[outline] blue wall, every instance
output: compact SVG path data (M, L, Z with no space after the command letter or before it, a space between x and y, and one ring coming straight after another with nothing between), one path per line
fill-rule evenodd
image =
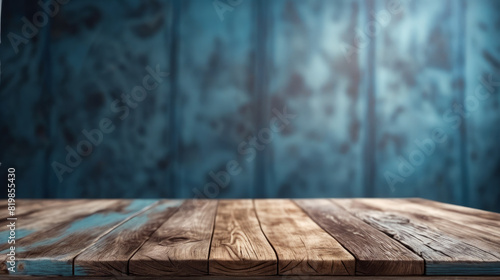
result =
M131 1L60 0L60 4L47 6L46 12L36 1L4 1L2 11L0 144L3 179L8 166L17 168L17 195L31 198L106 197L356 197L364 196L387 197L417 196L500 212L500 88L500 1L491 0L447 1L363 1L282 1L245 0Z

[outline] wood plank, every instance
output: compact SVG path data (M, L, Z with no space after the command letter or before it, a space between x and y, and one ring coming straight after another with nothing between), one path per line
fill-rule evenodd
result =
M194 276L208 274L208 263L210 246L217 206L217 201L213 200L187 200L181 206L177 212L152 235L150 239L146 242L130 260L129 265L129 273L133 275L154 276L179 275Z
M495 227L494 225L488 228L488 222L494 223L495 221L449 212L441 213L438 208L430 207L410 202L404 199L358 199L361 201L380 211L387 211L399 213L409 216L414 220L437 228L456 238L490 253L500 259L500 241L499 230L500 226ZM483 222L486 221L486 225L476 224L477 219ZM455 230L460 227L460 231Z
M177 230L178 224L170 225L173 234L153 243L160 247L173 241L178 250L203 252L203 266L206 274L174 273L168 275L197 275L216 274L252 276L261 269L252 269L252 261L271 261L261 257L270 252L274 256L274 249L279 257L281 253L275 243L295 253L295 263L288 262L289 267L294 266L300 271L304 262L332 250L332 246L324 242L317 242L316 229L352 253L357 259L353 266L360 267L361 258L355 246L374 251L364 253L377 255L371 265L380 265L380 255L395 253L393 247L384 247L377 238L392 240L389 236L415 251L427 261L426 270L428 275L500 275L500 239L494 213L434 202L417 199L323 199L319 200L296 200L295 204L288 200L266 200L260 211L268 214L267 230L259 211L258 201L253 205L250 200L221 201L210 209L199 207L200 212L211 212L203 221L211 221L206 239L196 235L197 230L181 226L183 232L189 232L189 241ZM47 275L52 274L71 275L73 260L75 274L124 276L129 258L142 246L157 227L170 224L169 215L157 209L166 202L151 201L143 208L137 207L138 211L116 220L117 224L110 226L116 212L122 215L133 200L57 200L52 206L49 201L37 200L25 205L18 210L26 212L20 220L17 257L20 261L16 268L23 274ZM278 258L278 264L274 258L273 274L284 274L280 270L283 259ZM310 262L315 271L322 270L316 267L329 261L329 257ZM204 241L208 243L205 249L184 244ZM197 263L196 258L186 258L182 265ZM0 254L5 255L8 244L0 244ZM177 218L185 223L194 220L184 215ZM221 275L214 275L209 279L231 279ZM75 245L88 244L76 252ZM4 257L2 259L2 273L6 273ZM89 267L79 266L80 257ZM101 233L91 239L95 229ZM404 262L393 268L398 269L405 266ZM216 262L223 263L223 267L216 268ZM268 279L257 275L252 279ZM83 221L95 215L93 221ZM382 274L371 267L364 268ZM311 279L322 279L321 277L307 276ZM100 231L102 223L107 230ZM295 272L284 275L301 275ZM175 266L180 270L184 270L182 266ZM4 228L6 221L0 221ZM306 275L326 275L311 273ZM294 206L287 206L284 201ZM107 218L102 213L111 216Z
M234 276L212 276L195 276L191 277L181 276L169 276L167 280L233 280L237 279L248 280L267 280L271 279L288 280L402 280L401 276L375 276L371 277L363 276L336 276L333 278L330 276L275 276L271 277L267 276L252 276L235 278ZM404 280L498 280L498 276L477 276L473 277L469 276L405 276ZM158 277L146 276L114 276L110 277L88 276L69 276L63 277L57 277L57 280L76 280L74 279L82 280L133 280L137 279L142 280L158 280ZM11 280L14 279L19 280L46 279L48 277L34 276L18 276L14 277L10 276L0 276L0 280L7 279Z
M278 274L283 275L353 275L355 272L355 258L341 246L338 242L322 229L313 221L297 206L291 200L276 199L278 200L255 200L255 207L257 215L264 233L276 252L278 257Z
M421 205L425 205L430 207L437 208L455 213L472 216L495 221L500 221L500 213L491 212L483 210L468 207L457 205L444 203L436 201L420 198L410 198L406 201L417 203Z
M252 200L223 200L219 202L212 241L209 263L209 274L214 275L252 276L259 275L277 275L277 261L275 253L262 231L256 216Z
M79 199L25 199L16 199L15 204L16 202L15 216L19 218L23 217L30 214L35 213L39 210L43 208L44 209L55 207L65 207L70 205L74 203L84 203L89 200ZM3 200L4 203L0 205L0 219L6 218L10 216L7 210L7 200Z
M449 230L441 230L434 221L426 222L426 216L420 215L420 218L415 218L420 214L401 211L394 211L398 206L388 207L392 200L382 199L355 199L334 200L345 209L367 223L402 243L424 258L426 265L426 275L500 275L500 259L487 250L471 244L458 237L463 226L457 225ZM398 203L399 207L404 208L404 204ZM471 236L465 239L471 240L475 237ZM458 232L454 235L451 231Z
M16 241L16 272L12 274L39 275L73 275L73 259L85 249L93 244L101 237L118 225L139 212L144 211L154 204L157 200L107 200L103 201L91 200L84 203L65 207L51 209L53 214L33 224L27 223L25 227L31 230L39 228L40 229ZM2 256L6 256L8 244L1 244L0 248ZM5 259L3 260L1 269L2 273L7 273ZM19 222L26 223L25 218ZM103 204L102 208L98 204Z
M82 218L96 211L102 210L114 204L119 202L119 200L55 200L53 205L50 205L50 199L46 202L41 202L42 207L38 207L35 203L26 205L20 204L20 207L16 209L16 216L18 220L16 222L16 239L24 244L25 240L19 240L33 233L40 232L47 229L51 229L62 223L75 219ZM0 229L6 229L0 232L0 238L5 241L8 235L8 231L6 227L10 222L6 220L0 220ZM7 244L0 244L0 251L9 247Z
M422 258L418 256L398 242L360 220L349 213L339 206L326 199L301 199L295 201L312 219L333 237L356 258L356 275L420 275L424 274L424 262Z
M420 202L402 199L394 199L396 200L391 200L389 205L401 204L405 204L405 209L414 213L420 213L455 222L466 225L479 231L487 233L500 239L500 214L492 213L490 215L492 219L486 219L479 217L474 214L464 215L455 211L450 211L446 209L439 207L422 204Z
M148 210L134 217L113 230L74 259L74 275L102 276L119 275L128 275L128 261L140 247L151 235L156 230L172 215L177 211L183 200L162 200L159 204Z

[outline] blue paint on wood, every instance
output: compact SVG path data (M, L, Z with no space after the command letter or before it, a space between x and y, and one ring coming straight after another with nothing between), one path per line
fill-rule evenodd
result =
M23 275L58 275L69 276L73 274L73 258L82 250L89 246L94 239L86 240L86 243L78 243L78 239L73 239L79 234L83 234L87 237L97 238L99 236L138 212L152 206L158 200L148 199L139 199L135 200L131 200L129 205L121 212L98 213L90 215L84 218L73 221L69 226L62 234L55 236L47 236L47 239L41 240L27 246L21 246L17 249L16 274ZM30 257L30 252L42 249L47 255L44 257ZM64 248L70 248L70 251L64 251ZM53 250L53 248L59 248L59 250ZM50 249L52 253L47 253Z
M34 232L33 230L22 229L16 228L15 234L16 240L18 240L25 237ZM6 243L8 239L9 241L10 231L11 230L0 231L0 236L1 240L5 240ZM9 251L9 249L5 249L5 250L0 251L0 254L7 254ZM11 244L11 245L16 247L19 248L18 244Z
M47 276L51 275L58 276L72 276L72 260L62 262L58 260L52 259L37 259L35 260L20 260L16 262L15 272L9 274L16 275L42 275Z
M426 275L441 275L445 276L460 275L468 276L481 275L487 275L491 276L496 275L500 275L500 262L486 262L482 263L455 263L451 264L441 263L426 263L425 272L426 270Z
M149 217L152 215L164 212L166 209L174 207L179 207L183 202L183 200L177 200L173 201L169 201L155 206L139 215L138 215L127 221L110 232L110 236L114 236L114 234L118 234L123 231L134 232L140 231L143 226L149 221ZM85 276L83 275L88 275L87 270L84 266L80 266L75 263L74 268L74 275ZM99 248L107 238L111 238L109 236L105 236L97 243L87 250L91 250L93 246ZM127 271L120 272L126 274Z

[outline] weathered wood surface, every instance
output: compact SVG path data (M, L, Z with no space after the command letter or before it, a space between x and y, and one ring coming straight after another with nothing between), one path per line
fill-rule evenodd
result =
M420 275L424 274L424 263L423 259L405 247L400 243L374 228L365 223L361 220L350 214L342 208L325 199L318 200L304 199L305 200L294 200L312 219L337 240L356 258L356 275Z
M256 211L263 231L266 236L275 250L278 257L278 271L280 275L354 275L355 267L354 257L347 251L333 238L312 221L299 207L289 200L255 200Z
M233 200L219 202L211 248L209 267L210 274L217 275L273 275L277 274L277 259L272 247L267 240L261 229L251 200Z
M456 205L444 203L439 202L431 200L418 198L411 198L406 201L414 202L423 205L453 212L457 214L479 217L495 221L500 221L500 213L491 212L473 208Z
M500 275L500 259L497 255L500 251L499 243L500 239L492 238L488 241L492 246L488 246L486 242L476 235L482 235L479 231L469 231L467 223L448 222L452 220L460 220L460 217L449 216L445 219L435 219L430 210L426 211L419 207L412 208L410 204L404 201L379 199L355 199L353 200L335 200L335 202L342 206L350 212L375 228L387 234L411 249L422 257L426 263L426 274L431 275L488 275L493 274ZM486 235L481 237L488 238Z
M380 211L396 213L402 214L420 223L439 229L456 238L490 253L500 259L500 239L498 230L495 231L493 227L488 221L494 222L496 221L486 220L473 216L456 215L450 212L444 212L435 207L427 207L422 204L411 203L412 200L395 199L391 200L373 199L356 200L363 202L371 207L376 207ZM483 223L485 227L482 227L476 223ZM491 216L499 214L491 213ZM458 227L461 230L457 231Z
M153 200L88 200L78 203L74 203L66 207L54 207L41 210L42 214L38 216L34 214L19 220L18 224L24 232L16 242L17 247L16 260L16 274L57 275L73 275L73 259L85 249L114 227L124 222L133 215L157 202ZM6 257L10 245L5 243L0 246L1 255ZM7 272L5 261L2 261L2 274Z
M491 218L485 219L484 217L480 217L467 211L471 214L465 215L457 215L456 211L450 211L450 210L441 208L440 206L436 207L429 207L424 204L420 204L419 202L413 202L409 200L395 200L390 203L404 203L406 209L414 213L419 213L445 220L451 220L458 223L466 225L475 229L475 230L489 234L500 240L500 231L497 230L500 226L500 215L494 215L494 213L487 215L482 216L488 216ZM480 212L479 211L472 211L475 213Z
M130 260L129 269L130 274L135 275L160 276L169 275L204 275L208 274L208 260L211 240L217 206L217 201L213 200L190 200L185 202L175 214L159 228L157 229L151 237Z
M18 202L16 209L15 216L18 220L16 223L16 237L19 241L18 245L28 246L30 237L35 241L45 236L45 231L54 229L57 227L64 227L64 223L68 223L83 217L95 211L99 211L105 209L113 204L118 202L118 200L99 200L87 201L83 200L79 201L71 200L54 200L53 206L40 208L37 212L37 204L32 204L22 201ZM3 231L0 232L1 240L6 240L8 233L6 229L11 222L3 218L0 222L0 227ZM7 244L0 244L0 251L8 248ZM26 206L22 206L26 203Z
M177 280L235 280L234 276L195 276L191 277L179 276L170 276L167 278L161 278L150 276L132 276L111 276L107 277L97 276L62 276L48 279L66 280L80 279L85 280L129 280L133 279L146 280L156 280L160 279ZM402 280L401 276L375 276L371 277L363 276L335 276L333 279L332 276L275 276L270 278L269 276L249 276L247 277L238 277L235 279L255 280L266 280L270 279L291 280L369 280ZM492 276L477 276L473 277L469 276L405 276L404 279L413 280L498 280L498 277ZM41 276L0 276L0 280L5 279L27 280L36 279L47 279L49 278Z
M160 279L177 280L235 280L234 276L195 276L191 277L179 276L168 276L168 278L160 278L152 276L132 276L111 276L107 277L97 276L62 276L53 278L49 278L41 276L0 276L0 280L5 279L29 280L34 279L45 279L70 280L74 279L95 280L129 280L133 279L146 280L156 280ZM249 276L247 277L238 277L235 279L255 280L266 280L270 279L291 280L370 280L402 280L401 276L375 276L371 277L365 276L335 276L333 279L332 276L276 276L272 277L266 276ZM415 280L493 280L498 280L498 277L494 276L451 276L406 276L402 279Z
M27 275L41 276L52 275L75 277L113 277L128 279L145 279L165 276L186 279L230 279L236 276L248 279L326 279L332 275L346 279L365 276L371 279L395 279L402 276L420 276L412 279L428 279L426 275L500 275L500 233L499 214L421 199L358 199L196 200L136 200L105 199L101 200L17 200L16 243L16 259L15 272L8 271L7 255L10 244L0 243L1 264L0 278ZM8 240L9 232L7 225L11 222L4 218L0 223L2 240Z
M18 200L18 198L15 202L15 217L22 217L30 214L31 213L37 213L38 211L37 217L40 217L38 210L43 208L62 207L67 206L71 204L86 201L82 199L49 200L39 199L26 199ZM0 207L3 211L0 212L0 220L5 218L10 217L8 210L7 212L8 203L5 199L0 205Z
M136 251L150 236L155 231L173 214L177 211L182 201L162 201L157 205L150 209L134 217L123 224L116 228L78 256L74 262L74 275L92 275L97 276L120 275L127 275L128 271L128 261Z

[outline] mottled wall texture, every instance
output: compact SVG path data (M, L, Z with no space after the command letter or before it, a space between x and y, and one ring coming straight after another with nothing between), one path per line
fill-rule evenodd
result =
M123 0L61 0L53 1L5 0L2 9L0 145L1 177L6 179L6 167L16 167L18 196L27 198L188 197L228 198L254 197L422 197L500 212L500 1L490 0L341 0L295 1L273 0Z

